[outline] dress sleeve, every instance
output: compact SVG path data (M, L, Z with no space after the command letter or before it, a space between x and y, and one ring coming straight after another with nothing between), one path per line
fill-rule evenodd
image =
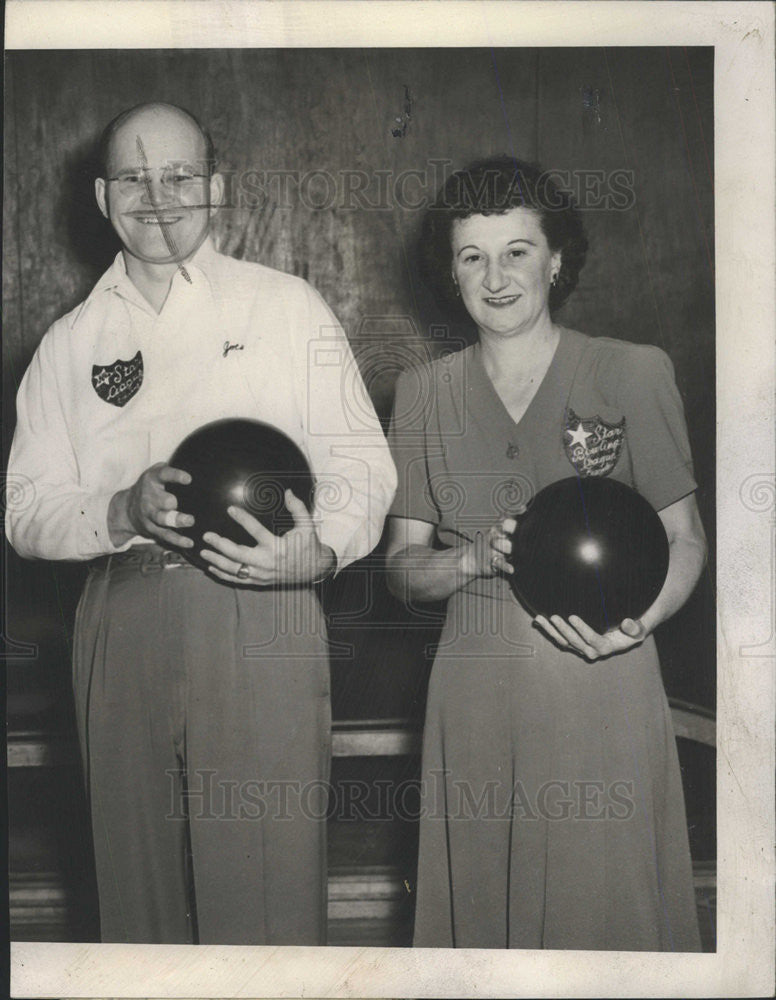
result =
M428 414L433 385L433 377L430 367L422 366L403 372L397 379L392 417L388 437L398 476L397 492L389 515L439 524L441 520L440 512L434 501L429 485L428 446Z
M639 346L633 353L620 384L620 403L626 416L626 430L632 461L635 487L658 511L679 500L696 489L683 405L675 381L673 365L665 352L654 346Z

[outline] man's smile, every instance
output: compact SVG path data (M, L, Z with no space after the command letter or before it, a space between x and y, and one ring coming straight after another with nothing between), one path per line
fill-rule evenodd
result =
M128 212L123 214L135 221L147 225L164 225L173 224L182 220L185 216L185 212L177 210L173 212L169 211L149 212Z

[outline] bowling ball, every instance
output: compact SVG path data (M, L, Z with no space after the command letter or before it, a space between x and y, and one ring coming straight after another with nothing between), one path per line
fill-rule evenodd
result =
M227 514L230 505L244 508L275 535L282 535L294 526L293 517L285 506L284 491L289 488L311 510L314 484L306 459L296 444L277 428L256 420L227 418L209 423L194 431L178 445L167 464L190 473L192 480L190 484L168 483L165 488L177 498L179 510L194 516L195 524L190 528L177 528L177 532L194 540L194 550L181 549L196 565L207 566L196 554L204 545L202 534L211 531L240 544L255 546L256 540Z
M626 618L638 619L651 605L663 586L667 573L669 553L668 540L660 518L648 502L629 486L612 479L571 477L549 485L536 495L523 515L518 515L509 559L515 572L508 578L516 595L532 614L569 616L575 614L600 634L616 627Z

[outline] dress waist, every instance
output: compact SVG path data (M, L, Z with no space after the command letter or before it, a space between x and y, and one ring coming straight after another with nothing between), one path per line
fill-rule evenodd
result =
M506 577L496 576L491 578L481 577L476 578L460 589L462 593L473 596L502 601L515 601L509 582Z

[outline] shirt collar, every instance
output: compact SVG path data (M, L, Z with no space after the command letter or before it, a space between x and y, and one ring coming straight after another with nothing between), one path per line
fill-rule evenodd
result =
M87 302L98 295L101 291L117 288L127 280L126 266L124 260L123 251L119 251L108 270L103 274L93 288L90 294L87 298Z
M84 309L105 291L115 291L124 294L128 299L142 300L142 296L127 274L123 251L119 251L110 266L99 279L88 296L84 301L74 321L79 319ZM208 235L192 257L184 266L194 282L199 274L211 286L213 267L219 256L212 242L212 238Z

